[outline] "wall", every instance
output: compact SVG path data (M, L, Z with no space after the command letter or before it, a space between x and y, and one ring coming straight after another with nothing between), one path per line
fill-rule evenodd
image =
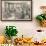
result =
M23 33L24 36L28 36L28 37L32 35L32 34L36 34L36 30L39 29L41 29L46 30L46 28L40 27L36 21L35 19L36 15L40 14L41 13L40 8L40 6L45 5L46 5L46 0L33 0L33 13L32 17L33 15L33 20L31 21L18 21L20 22L16 21L0 21L0 34L4 34L5 29L4 31L6 25L13 25L17 27L18 31L19 31L18 36L21 36ZM37 34L40 35L41 33ZM0 15L1 17L1 13ZM1 0L0 2L1 3ZM1 5L2 4L0 4L0 5ZM42 36L40 36L40 37L41 37Z

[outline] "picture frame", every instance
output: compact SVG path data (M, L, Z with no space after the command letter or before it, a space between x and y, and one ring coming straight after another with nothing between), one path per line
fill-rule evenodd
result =
M1 0L1 21L32 21L32 0Z

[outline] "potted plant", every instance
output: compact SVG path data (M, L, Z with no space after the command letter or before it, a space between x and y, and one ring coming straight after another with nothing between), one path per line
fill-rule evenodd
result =
M39 21L41 25L41 26L46 27L46 14L41 14L35 17L37 18L35 19L39 20Z
M11 41L12 36L17 36L18 31L17 30L15 26L6 26L5 33L8 38L8 39L10 39L8 40L9 43ZM10 41L9 40L10 40Z

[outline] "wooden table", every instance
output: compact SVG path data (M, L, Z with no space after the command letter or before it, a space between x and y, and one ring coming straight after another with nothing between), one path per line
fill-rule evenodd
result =
M18 46L46 46L46 44L43 44L39 45L41 44L37 45L33 44L34 43L30 44L25 43L21 45L20 45L19 44L14 46Z

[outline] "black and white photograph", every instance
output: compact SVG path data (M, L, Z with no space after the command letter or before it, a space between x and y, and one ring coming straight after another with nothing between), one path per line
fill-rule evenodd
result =
M32 10L31 7L32 7L31 4L32 4L31 1L2 1L2 13L1 17L2 15L1 19L4 20L31 20L32 16L32 11L30 10Z

